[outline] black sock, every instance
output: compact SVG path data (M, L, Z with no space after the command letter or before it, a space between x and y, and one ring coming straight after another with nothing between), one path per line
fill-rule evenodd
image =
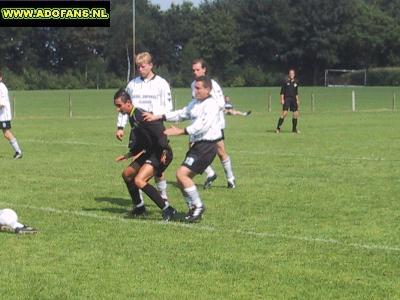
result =
M160 209L164 209L166 205L166 202L161 196L157 189L150 185L151 184L145 184L147 185L143 187L142 190L148 196L149 196Z
M127 187L132 200L133 206L135 207L141 203L142 201L140 197L139 189L133 184L135 183L127 182L126 183Z
M277 129L281 129L280 128L284 121L284 118L279 118L278 125L277 124Z
M292 130L292 131L296 131L297 129L297 118L293 118L292 121L292 127L293 125Z

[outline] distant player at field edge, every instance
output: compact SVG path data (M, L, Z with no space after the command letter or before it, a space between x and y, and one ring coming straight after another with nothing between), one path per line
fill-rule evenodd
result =
M282 124L288 113L289 109L293 113L292 120L292 133L299 133L299 130L297 128L297 123L299 115L299 108L300 102L298 94L298 88L299 84L296 78L296 74L294 69L290 69L288 73L288 77L283 84L281 88L280 96L280 100L282 105L282 112L277 124L276 133L280 133Z
M23 157L22 151L16 139L11 131L11 121L12 117L9 97L8 90L6 86L3 82L3 75L0 69L0 126L2 130L4 136L9 142L15 152L13 159L19 159Z

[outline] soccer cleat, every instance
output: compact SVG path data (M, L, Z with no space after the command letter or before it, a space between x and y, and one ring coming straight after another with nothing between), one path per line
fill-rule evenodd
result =
M137 207L135 207L132 211L128 213L127 217L135 218L140 217L145 217L147 213L146 208L144 205L143 206Z
M21 159L23 156L22 152L16 152L13 157L13 159Z
M174 220L175 216L177 212L172 206L169 206L169 207L162 211L162 216L163 220L167 222L171 220Z
M235 180L234 179L232 180L228 180L227 188L230 189L234 189L236 186Z
M299 130L295 129L297 130L292 130L292 134L293 133L299 134L300 132L300 130Z
M211 188L213 182L216 180L217 176L215 173L213 176L207 177L205 182L203 186L204 189L208 189Z
M36 234L38 231L35 229L29 226L25 225L23 227L17 228L15 229L15 233L18 234Z
M245 115L248 116L253 112L250 110L248 112L247 111Z
M205 206L204 205L199 207L193 206L191 206L186 216L185 217L185 221L190 223L195 222L201 219L203 214L205 210Z

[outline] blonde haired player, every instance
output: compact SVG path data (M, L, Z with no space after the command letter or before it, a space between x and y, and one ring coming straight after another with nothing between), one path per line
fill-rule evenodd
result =
M173 107L170 87L168 82L163 78L153 72L153 59L150 53L146 52L143 52L136 55L135 62L139 75L128 83L126 90L129 95L134 106L146 112L152 113L156 115L162 115L171 111ZM118 115L116 137L117 139L122 140L124 133L124 129L128 121L128 116L120 113ZM167 183L163 174L159 177L155 177L156 185L163 199L167 201ZM141 203L132 209L134 209L144 205L143 198Z
M9 99L8 90L6 86L3 82L2 72L0 70L0 126L2 130L4 137L8 140L15 152L13 158L18 159L22 158L22 151L18 144L17 140L14 136L11 131L11 121L12 117L10 103Z
M37 233L37 230L29 226L22 224L18 222L18 217L15 211L11 209L7 208L5 209L1 209L0 212L0 231L7 232L13 232L19 234L33 234Z

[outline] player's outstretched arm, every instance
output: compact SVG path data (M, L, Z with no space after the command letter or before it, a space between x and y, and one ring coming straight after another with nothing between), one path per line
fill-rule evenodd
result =
M170 126L172 127L166 129L164 132L165 135L170 136L177 136L186 134L186 133L185 129L182 129L174 126Z
M151 113L147 112L145 112L142 114L144 121L149 122L160 120L164 117L161 115L155 115Z

